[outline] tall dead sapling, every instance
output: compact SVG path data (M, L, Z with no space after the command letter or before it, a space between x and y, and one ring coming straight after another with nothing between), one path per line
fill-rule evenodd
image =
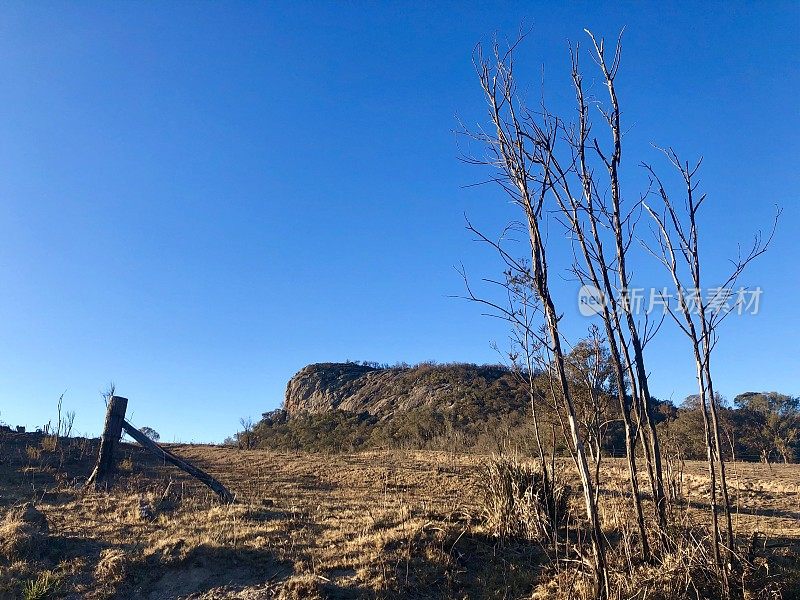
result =
M665 302L668 314L690 341L695 367L701 411L703 416L710 484L714 558L729 589L728 574L734 554L734 537L724 457L722 451L721 424L711 366L712 353L718 341L718 328L724 319L735 311L741 311L740 297L731 303L734 286L748 265L766 251L774 235L780 211L776 215L770 234L765 238L757 232L750 250L733 260L733 268L721 285L704 289L705 278L701 276L703 261L701 257L698 213L707 198L706 194L697 195L699 183L696 176L703 159L692 165L682 161L674 150L670 148L663 151L671 164L678 172L683 190L683 207L676 205L662 180L650 164L643 165L655 182L661 206L657 211L647 202L642 203L655 225L655 245L644 243L648 249L666 269L676 289L677 307ZM721 497L724 526L724 536L719 526L718 490Z
M644 444L644 455L651 484L657 518L663 533L666 522L664 506L663 480L658 439L649 411L651 403L645 374L643 350L660 323L650 323L646 314L642 325L634 319L633 306L624 299L630 282L627 261L638 202L627 209L623 208L618 166L621 159L621 140L618 102L616 98L615 83L621 52L621 45L618 39L613 61L607 64L602 41L594 44L593 58L600 67L612 101L612 109L602 114L612 133L614 151L606 153L591 133L592 124L579 63L579 46L572 50L572 80L577 102L577 121L572 123L553 114L543 105L534 113L527 111L521 123L526 139L544 157L548 167L550 193L561 213L559 219L565 225L574 247L573 271L583 285L591 285L601 297L597 312L602 319L618 386L616 392L623 425L632 501L637 520L643 558L650 559L650 550L644 520L635 446L638 436ZM612 189L610 200L599 192L600 186ZM602 184L599 173L606 173Z
M491 125L491 131L480 130L471 133L473 138L483 144L487 152L486 158L469 159L472 163L490 167L492 171L491 179L503 189L522 212L530 255L526 276L540 304L547 337L546 344L552 357L554 376L568 424L571 445L581 483L592 550L592 565L596 597L605 598L608 590L608 576L605 554L605 542L595 501L594 480L587 458L585 441L578 420L566 372L559 319L549 282L549 267L544 229L547 220L546 203L552 202L551 195L557 173L553 169L552 158L528 133L532 118L517 96L513 67L513 46L501 54L498 44L494 44L491 58L485 58L479 46L476 55L475 65L488 108ZM548 138L553 138L559 134L556 126L547 131Z
M611 61L606 58L604 40L599 41L588 31L594 50L594 58L602 73L610 104L609 110L601 111L610 131L612 140L611 151L604 151L597 138L593 138L591 144L607 173L609 192L608 205L594 186L594 193L599 209L590 216L592 220L607 226L613 237L613 253L610 260L599 266L616 274L617 286L609 289L604 280L605 293L619 299L615 304L623 322L614 321L621 340L630 380L637 384L631 388L639 424L638 432L644 444L646 462L659 523L663 534L666 526L666 507L660 445L652 411L652 402L644 356L645 346L654 333L649 327L646 314L643 325L638 325L635 311L636 307L630 300L631 280L628 265L628 255L634 235L637 219L638 201L625 210L623 202L620 168L622 157L622 138L621 113L615 82L619 69L621 57L621 34L617 41Z

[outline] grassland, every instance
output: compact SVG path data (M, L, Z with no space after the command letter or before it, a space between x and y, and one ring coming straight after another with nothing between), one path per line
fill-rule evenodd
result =
M386 451L331 455L244 451L224 447L175 445L172 450L213 474L237 495L237 504L221 506L211 492L173 467L159 463L136 446L124 446L120 475L112 490L88 491L82 489L97 450L95 441L46 438L40 435L0 433L0 544L0 598L315 598L546 598L569 574L553 575L539 545L525 540L497 540L482 519L481 465L487 457L436 452ZM796 561L800 534L800 465L735 464L731 469L738 535L760 547L774 548L772 561ZM603 472L610 485L602 500L604 528L610 538L630 521L622 494L625 487L624 464L609 459ZM686 463L682 475L681 519L701 524L707 519L703 463ZM27 501L46 517L47 530L30 531L13 520ZM781 583L784 598L792 597L792 581ZM564 462L561 471L570 478L570 463Z

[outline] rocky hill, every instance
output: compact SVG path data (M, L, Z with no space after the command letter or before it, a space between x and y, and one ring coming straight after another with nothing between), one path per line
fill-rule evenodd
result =
M356 363L319 363L306 366L291 378L287 385L284 407L290 418L303 414L320 414L334 409L356 414L367 413L379 418L427 406L434 406L438 410L448 410L465 403L490 412L493 404L505 412L519 406L524 399L512 373L504 367L494 365L480 366L472 364L439 364L425 363L415 366L382 367Z
M247 448L258 446L283 450L350 451L378 447L439 449L470 448L490 452L511 448L521 451L532 451L534 440L529 390L516 374L504 366L461 363L385 366L369 363L312 363L296 373L288 383L283 408L262 414L262 419L250 429L236 434L229 442ZM554 434L561 423L549 400L550 390L546 377L539 375L535 380L538 419L541 429L559 449L563 440ZM611 450L625 446L615 421L608 427L605 443ZM615 406L611 401L609 410L612 414Z

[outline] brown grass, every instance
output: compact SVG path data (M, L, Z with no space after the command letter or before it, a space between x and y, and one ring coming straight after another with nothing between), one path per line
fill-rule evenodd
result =
M485 457L434 452L371 452L330 456L251 451L205 446L172 446L173 451L213 473L237 495L237 504L222 507L211 492L176 469L160 464L135 446L126 446L121 456L130 466L110 492L84 492L82 485L93 464L97 444L83 440L61 440L55 452L30 455L27 447L42 447L34 435L0 434L0 514L5 514L0 539L25 540L29 534L13 507L31 499L46 518L50 529L33 543L3 551L0 560L0 598L21 597L23 585L48 569L59 582L57 595L75 598L401 598L547 598L570 587L576 594L582 583L569 568L553 572L540 545L521 539L499 544L482 514L482 467ZM800 538L800 466L737 465L731 481L738 507L737 525L743 539L760 530L759 544L785 544L787 560L796 560L795 545ZM609 491L601 500L605 531L611 539L631 523L624 498L625 475L623 462L609 460L604 471ZM686 465L684 513L689 525L702 526L706 519L703 465L699 463ZM658 581L663 571L641 565L642 580ZM558 468L563 477L572 477L568 462ZM631 587L629 580L618 582L618 588Z

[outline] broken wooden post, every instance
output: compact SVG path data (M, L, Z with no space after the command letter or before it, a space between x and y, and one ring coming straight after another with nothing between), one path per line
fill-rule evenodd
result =
M196 478L214 491L221 499L224 503L234 503L234 496L220 482L213 477L159 445L129 423L124 420L122 426L127 434L149 451L161 459L172 464Z
M109 401L107 409L105 424L100 446L97 463L87 482L87 487L92 485L97 486L108 481L116 470L114 456L116 447L121 437L123 430L144 448L159 458L176 466L199 480L210 488L226 503L231 503L235 501L234 496L217 480L210 475L157 444L125 420L125 416L128 400L122 397L112 396Z
M100 444L97 463L87 482L87 487L91 485L98 486L106 482L116 471L115 458L115 450L121 435L128 401L125 397L112 396L108 403L104 428Z

